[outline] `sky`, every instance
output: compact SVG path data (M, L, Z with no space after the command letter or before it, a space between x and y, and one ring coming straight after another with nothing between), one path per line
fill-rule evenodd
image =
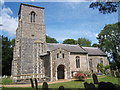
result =
M118 22L118 13L106 14L101 14L97 9L93 9L89 8L89 6L91 2L22 2L24 3L38 6L43 7L45 8L44 13L44 17L46 28L46 34L51 37L55 38L59 43L61 43L66 39L73 39L77 40L79 38L85 38L89 39L92 43L98 43L96 37L104 27L105 25L109 24L113 24L117 22ZM18 25L18 13L19 7L21 2L3 2L2 4L2 8L0 17L0 21L3 20L0 23L1 24L3 25L1 29L2 31L2 33L1 34L10 38L10 39L15 38L16 34L16 29Z

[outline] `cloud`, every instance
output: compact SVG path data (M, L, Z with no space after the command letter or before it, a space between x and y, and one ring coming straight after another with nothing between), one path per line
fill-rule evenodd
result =
M10 34L15 35L15 32L18 25L18 21L17 18L15 18L11 16L13 13L11 9L7 7L3 7L1 11L0 20L1 22L0 23L2 26L1 25L1 30L6 31ZM3 5L4 5L4 4L3 3Z
M4 3L4 0L2 0L0 1L1 7Z

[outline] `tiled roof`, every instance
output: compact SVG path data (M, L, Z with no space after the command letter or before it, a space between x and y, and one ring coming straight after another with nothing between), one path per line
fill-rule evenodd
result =
M81 47L84 48L88 53L88 55L97 55L102 56L106 56L106 55L103 51L98 48L94 47Z
M65 44L51 43L47 43L47 44L48 49L47 47L48 50L46 51L50 51L60 48L64 49L70 52L81 53L87 53L83 48L78 45Z
M70 52L79 53L88 53L88 55L92 55L101 56L106 56L106 55L103 51L98 48L94 47L81 47L78 45L65 44L51 43L47 43L47 48L48 46L47 51L52 51L57 49L60 48L64 49Z

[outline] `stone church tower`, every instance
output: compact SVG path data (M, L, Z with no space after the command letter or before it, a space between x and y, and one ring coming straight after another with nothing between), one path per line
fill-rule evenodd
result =
M46 36L44 20L44 9L45 8L36 6L25 4L21 4L20 7L18 15L19 17L18 23L18 27L16 31L16 38L14 50L12 65L12 74L14 82L19 82L23 81L23 82L31 78L37 78L38 80L47 79L50 81L55 81L59 79L66 79L73 78L76 72L83 71L91 73L92 72L99 72L97 69L97 64L102 63L105 67L105 65L109 65L107 58L107 55L99 49L98 48L90 47L82 47L78 45L65 44L53 43L46 43Z
M42 7L33 6L26 4L22 4L21 3L19 12L18 14L19 18L18 27L16 31L16 38L14 50L14 53L12 65L12 75L14 76L19 75L32 74L36 74L36 77L39 77L37 76L39 73L43 73L44 75L45 71L44 73L43 61L40 57L41 54L45 54L47 52L46 49L46 35L45 31L44 16L44 8Z

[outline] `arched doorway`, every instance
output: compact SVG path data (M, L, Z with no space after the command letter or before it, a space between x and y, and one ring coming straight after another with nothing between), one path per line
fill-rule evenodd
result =
M64 65L59 65L57 69L57 78L60 79L64 79L65 77L65 69L64 71L65 67Z

